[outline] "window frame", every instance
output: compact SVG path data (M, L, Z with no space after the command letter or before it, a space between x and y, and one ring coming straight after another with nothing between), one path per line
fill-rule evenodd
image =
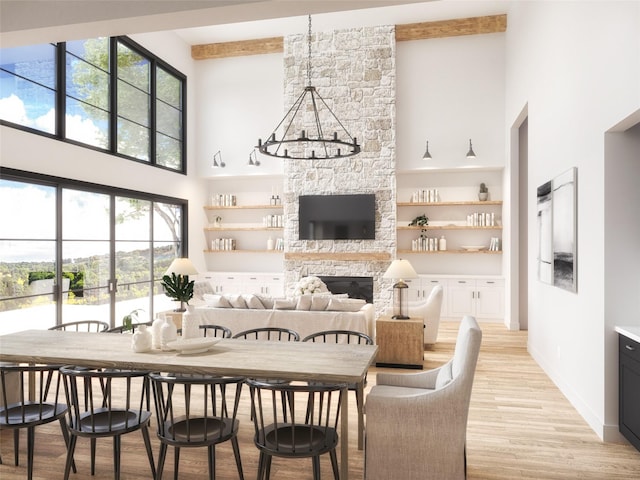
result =
M90 144L67 138L65 125L66 117L66 42L50 43L55 49L56 80L55 97L55 126L53 134L27 126L0 119L0 125L6 126L96 151L104 153L183 175L187 175L187 77L174 67L126 36L109 37L110 62L109 83L109 135L108 148L104 149ZM121 43L150 62L150 80L151 86L149 110L150 119L149 132L149 160L144 160L118 152L117 145L118 126L117 92L118 73L117 68L117 43ZM156 72L159 67L175 77L181 83L180 102L181 125L180 146L180 169L173 168L157 163L157 91Z

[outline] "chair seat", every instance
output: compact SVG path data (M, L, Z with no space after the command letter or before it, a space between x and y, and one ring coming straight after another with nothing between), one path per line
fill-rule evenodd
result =
M338 435L335 429L316 426L303 425L281 424L276 425L272 424L265 428L265 450L287 456L297 457L314 456L325 453L335 448L338 442Z
M173 421L165 421L165 434L161 437L171 444L178 444L181 446L200 446L217 443L228 440L238 431L239 423L237 419L234 421L229 418L206 417L191 418L187 420L184 416Z
M80 416L79 425L76 423L69 428L79 435L84 436L114 436L114 434L122 434L138 429L150 421L151 413L147 411L140 412L136 410L111 410L110 412L106 408L96 409L93 415L89 413L85 413Z
M409 398L423 396L435 391L431 389L396 386L384 385L376 385L373 396L394 398Z
M0 425L9 428L13 425L17 428L26 428L47 423L63 416L67 410L67 405L63 404L27 402L23 405L10 405L8 409L0 408Z

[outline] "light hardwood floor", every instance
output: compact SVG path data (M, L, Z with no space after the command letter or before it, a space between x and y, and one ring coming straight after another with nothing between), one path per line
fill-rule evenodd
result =
M469 480L554 479L626 479L640 479L640 452L626 444L604 444L600 440L526 352L527 332L509 332L502 325L482 323L483 341L472 394L468 431L468 476ZM53 424L36 429L34 479L44 480L63 479L65 452L58 424ZM79 472L72 479L112 479L112 443L108 438L98 442L97 472L94 478L89 475L89 442L80 438L75 457ZM151 478L139 431L123 436L122 480L141 480ZM0 441L0 451L4 464L0 466L0 479L7 480L26 478L26 432L22 432L20 450L21 466L13 467L13 438L10 432L3 432ZM243 415L241 419L240 446L246 480L255 478L258 455L252 442L253 428L249 418L248 395L243 394ZM425 368L437 367L452 355L458 323L442 322L439 341L434 349L425 351ZM184 480L207 478L206 448L182 449L179 479ZM312 478L310 460L274 460L272 480L306 480ZM350 393L349 471L351 479L363 479L363 452L357 450L355 398ZM217 479L234 480L238 478L230 445L224 444L217 448ZM173 453L169 450L164 478L173 478ZM322 478L332 478L328 459L322 459ZM367 391L375 384L375 373L381 370L374 367L369 373ZM157 457L158 443L153 439L154 453Z

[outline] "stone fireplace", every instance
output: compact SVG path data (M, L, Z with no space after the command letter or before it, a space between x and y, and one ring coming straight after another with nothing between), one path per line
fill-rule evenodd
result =
M371 279L371 297L380 314L391 301L391 287L382 276L396 252L395 129L395 31L393 26L380 26L336 31L315 33L312 40L311 82L346 128L362 146L361 153L353 157L339 159L285 160L284 212L285 266L285 286L290 294L299 278L310 275L348 277L367 277ZM374 193L376 198L376 219L375 240L300 240L298 228L298 196L312 194L351 194L356 193ZM306 34L285 37L284 54L285 76L285 112L307 84L306 67L307 47Z
M324 282L331 293L336 294L348 294L350 298L361 299L365 300L369 303L373 303L373 277L341 276L318 276Z

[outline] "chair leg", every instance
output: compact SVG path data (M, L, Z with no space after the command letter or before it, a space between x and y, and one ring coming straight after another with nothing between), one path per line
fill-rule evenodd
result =
M28 480L32 480L33 472L33 460L35 437L35 427L27 428L27 476Z
M244 480L243 470L242 465L239 448L239 445L237 437L233 437L231 440L232 445L235 459L238 471L239 477L240 480Z
M312 459L313 479L316 480L320 480L320 460L319 456L313 456Z
M265 454L262 452L260 452L259 456L258 469L257 480L264 480L265 466Z
M143 439L145 444L146 449L152 473L152 478L155 479L156 477L156 471L154 462L152 449L149 435L149 431L148 427L143 427L142 430Z
M120 480L120 471L121 463L120 465L121 447L121 439L120 435L113 436L114 463L114 476L115 480Z
M70 437L69 442L65 467L64 480L68 480L70 474L71 468L73 461L74 452L76 444L77 438L73 433Z
M174 447L174 480L179 480L178 475L178 469L180 454L180 448L178 447Z
M161 442L160 446L158 462L158 466L156 472L156 480L161 480L163 472L166 455L167 450L167 446L165 443Z
M209 445L208 448L208 459L209 475L209 479L211 480L215 480L215 445Z
M265 479L263 480L269 480L270 478L270 473L272 460L272 456L271 455L267 455L265 458Z
M65 445L68 450L69 444L69 434L66 425L65 420L61 418L59 421L62 433L65 443ZM71 467L72 469L74 474L77 473L77 469L75 463L75 462L72 457L72 463Z
M90 439L91 451L91 475L94 476L95 474L95 461L96 445L96 441L95 437Z
M329 452L331 461L334 476L334 480L339 480L340 477L337 459L336 449L333 449Z
M14 460L15 466L19 466L19 429L14 429Z

